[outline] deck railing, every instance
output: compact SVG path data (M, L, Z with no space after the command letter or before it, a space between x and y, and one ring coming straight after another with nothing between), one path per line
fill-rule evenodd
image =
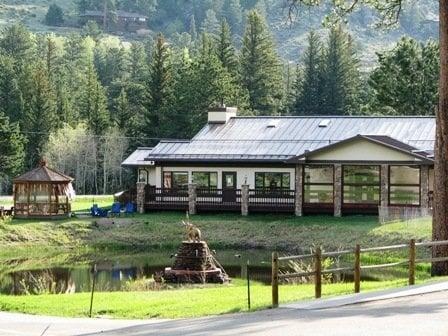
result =
M145 208L150 209L183 210L188 210L188 198L189 200L188 190L183 188L163 188L147 187L145 190Z
M262 210L275 211L294 211L295 197L295 190L283 189L253 189L249 191L249 211L258 211Z
M322 291L322 275L339 273L354 272L354 292L359 294L360 288L361 274L362 270L381 269L399 266L408 265L408 279L409 285L415 285L415 268L418 263L437 262L448 261L448 257L428 258L416 259L416 247L427 247L444 246L448 245L448 240L442 241L432 241L416 243L413 238L408 244L404 244L367 248L361 248L359 244L353 249L331 252L322 252L320 248L316 248L315 253L293 256L279 257L277 252L272 252L272 305L274 308L279 306L279 281L285 279L297 278L314 276L315 294L315 298L320 298ZM381 264L361 265L361 253L366 253L397 250L403 249L408 249L408 258L397 262ZM314 267L313 271L290 273L280 273L280 263L288 261L300 261L305 259L312 259L314 263ZM322 259L330 257L339 257L345 255L354 255L354 260L353 265L348 267L341 267L329 269L322 269Z
M241 189L230 189L204 188L197 188L196 193L197 194L196 203L198 210L203 211L223 210L238 211L241 209Z

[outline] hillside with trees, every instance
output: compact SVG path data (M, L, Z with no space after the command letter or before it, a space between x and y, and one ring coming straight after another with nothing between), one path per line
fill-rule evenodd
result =
M41 158L46 158L52 165L75 178L75 188L78 193L111 193L127 187L134 178L120 167L122 160L138 146L153 146L162 138L190 138L205 124L207 108L222 101L229 105L237 105L242 115L286 115L433 114L437 100L438 46L434 41L422 42L411 37L399 38L397 42L373 55L375 61L368 65L362 58L360 34L353 34L352 23L323 28L313 15L317 29L286 27L280 33L271 16L275 16L271 1L187 1L185 6L175 6L176 1L159 2L155 8L150 0L137 2L129 0L129 7L132 3L146 6L135 10L151 13L149 27L154 32L145 37L131 34L115 36L94 22L87 22L81 29L58 26L74 24L73 14L82 5L92 10L97 2L81 1L76 4L66 1L58 2L64 13L48 4L41 20L57 23L53 32L37 31L25 23L6 24L0 32L0 162L0 192L10 192L12 177L36 165ZM289 40L287 47L279 36L301 30L301 42ZM127 1L109 1L107 7L112 12ZM178 23L179 29L169 29L175 15L186 20ZM286 14L279 13L277 19L285 20ZM45 18L48 13L56 13L57 20L52 16ZM216 13L228 13L228 19Z
M222 18L226 18L237 43L241 44L248 10L256 9L263 16L265 16L278 48L279 54L285 59L294 62L298 54L305 49L307 34L310 30L316 30L321 36L326 35L321 24L327 14L331 13L332 8L331 4L313 8L301 7L294 14L294 21L288 20L287 0L166 0L162 1L152 0L62 0L58 1L22 0L4 0L0 6L0 28L20 21L34 32L55 32L59 34L69 34L80 30L85 22L78 16L88 10L106 11L107 21L116 20L116 10L123 10L140 13L149 17L147 27L153 37L161 31L168 40L184 43L196 38L196 34L206 30L211 32L217 28ZM361 7L347 19L347 29L359 46L360 56L363 66L370 66L375 60L375 53L389 47L404 35L409 36L419 41L425 41L430 38L438 38L438 5L436 1L428 0L412 1L404 8L399 19L399 25L391 29L379 31L374 29L379 15L369 8ZM122 39L127 40L140 39L134 34L119 33Z

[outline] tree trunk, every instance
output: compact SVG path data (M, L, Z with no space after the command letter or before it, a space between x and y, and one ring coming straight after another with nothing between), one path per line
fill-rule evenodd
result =
M433 240L448 240L448 162L448 0L439 0L439 7L440 25L439 29L440 47L440 69L439 92L439 104L436 115L436 124L435 163L435 178L433 220ZM432 275L448 275L448 262L438 262L432 264ZM448 257L448 246L441 246L439 247L433 247L433 257Z

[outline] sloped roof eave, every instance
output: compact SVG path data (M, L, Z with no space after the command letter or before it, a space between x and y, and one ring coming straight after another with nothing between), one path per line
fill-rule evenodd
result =
M287 163L298 163L307 159L309 156L326 151L339 146L343 144L357 140L362 139L384 146L389 148L409 155L419 159L423 162L429 163L433 163L434 159L430 157L418 154L410 150L406 150L377 139L373 136L365 135L356 135L356 136L345 139L328 145L317 149L312 151L308 151L294 157L288 160L287 159ZM411 147L415 150L419 150L416 148L408 145L396 139L388 137L398 143L401 143L406 146Z

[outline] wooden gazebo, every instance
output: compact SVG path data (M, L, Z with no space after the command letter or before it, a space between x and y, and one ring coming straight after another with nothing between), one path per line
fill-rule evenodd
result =
M54 219L66 217L71 213L71 201L74 196L74 191L71 183L74 179L47 167L46 162L42 161L38 167L18 177L13 180L14 190L14 216L17 218L50 218Z

